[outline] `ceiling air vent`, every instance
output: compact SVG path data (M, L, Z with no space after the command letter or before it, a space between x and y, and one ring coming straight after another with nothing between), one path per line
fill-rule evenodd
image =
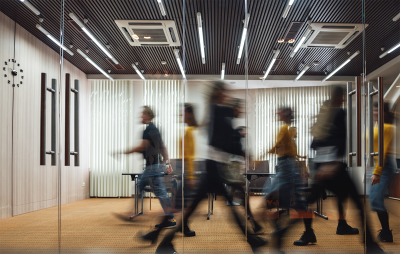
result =
M300 29L304 23L305 22L292 22L284 38L285 42L288 42L290 40L295 39L297 35L300 30Z
M170 46L181 46L179 39L177 35L177 29L174 21L156 20L155 21L149 20L115 20L115 22L128 42L132 46L157 46L161 47Z
M312 34L301 47L304 48L335 48L340 49L344 48L359 35L361 34L363 25L361 24L330 23L311 23L313 33ZM366 28L369 24L364 24Z

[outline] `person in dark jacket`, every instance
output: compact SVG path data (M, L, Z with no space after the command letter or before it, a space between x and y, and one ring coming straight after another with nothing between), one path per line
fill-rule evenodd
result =
M340 216L336 234L341 235L358 234L358 230L349 226L344 218L344 213L342 204L349 195L355 204L358 210L361 224L364 225L364 208L361 202L355 185L351 178L346 170L347 166L343 161L346 150L346 114L342 106L344 99L344 92L342 87L338 86L333 86L332 91L331 100L327 104L327 108L321 111L317 118L317 121L311 132L314 137L311 147L316 150L317 154L314 160L319 165L315 175L314 193L320 193L320 189L326 189L331 191L337 195L339 202L339 212ZM374 242L368 225L368 217L365 230L367 253L384 253L377 243ZM315 235L305 232L296 245L307 245Z
M198 191L191 205L184 211L183 220L183 225L188 225L188 219L201 201L205 198L207 193L222 193L230 204L232 201L232 197L228 195L224 186L225 183L222 176L226 166L232 153L233 136L234 130L231 122L234 115L234 109L225 104L227 98L225 84L222 82L217 82L213 84L209 99L208 112L209 113L207 127L209 144L208 159L206 162L206 175L199 184ZM180 223L177 228L166 235L157 248L156 253L172 253L176 252L172 244L175 232L181 230L182 224ZM250 245L253 251L266 244L266 241L252 234L250 230L247 234L247 241ZM245 218L241 218L235 208L231 206L231 210L235 219L236 224L240 227L241 231L246 235Z

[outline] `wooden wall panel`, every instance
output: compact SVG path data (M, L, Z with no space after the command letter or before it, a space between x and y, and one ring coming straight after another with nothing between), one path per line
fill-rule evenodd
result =
M1 68L0 85L1 89L0 96L0 219L12 216L12 102L13 90L11 84L7 84L10 77L10 70L3 71L3 67L7 67L11 66L3 63L14 56L12 51L14 40L14 22L2 13L0 11L0 43L1 47L0 52L0 64ZM7 77L3 76L7 73Z
M39 157L40 139L40 108L41 98L40 94L41 72L47 73L47 86L51 86L51 79L55 78L60 85L60 55L17 24L15 40L15 58L20 65L18 70L23 69L23 84L15 88L14 118L12 122L12 89L4 84L5 80L1 77L0 84L3 89L0 95L0 133L1 137L0 148L0 164L1 168L0 191L0 204L2 208L0 218L4 218L50 207L57 205L58 197L57 189L59 176L57 158L57 166L51 166L51 157L46 154L46 166L40 166ZM64 81L65 73L70 73L72 82L76 79L80 79L80 167L74 167L74 158L71 158L71 166L65 167L62 160L61 177L61 200L63 204L89 198L89 164L90 132L90 84L85 74L69 62L64 59L61 98L57 90L57 106L60 99L62 103L62 110L61 127L57 118L57 126L61 131L61 151L63 155L64 147L65 86ZM5 58L10 58L14 48L14 28L15 22L0 12L0 53L1 61ZM51 144L51 95L48 91L46 102L46 150L50 150ZM74 148L73 131L74 118L72 113L71 122L71 147ZM11 135L11 126L13 122L15 135ZM60 152L58 138L57 139L57 152ZM85 188L81 185L85 182Z

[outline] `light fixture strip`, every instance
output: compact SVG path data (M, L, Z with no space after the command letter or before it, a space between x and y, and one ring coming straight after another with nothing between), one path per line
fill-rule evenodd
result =
M40 14L39 10L32 5L29 1L25 0L20 0L25 6L26 4L26 8L27 6L31 11L35 13L35 15L39 16Z
M388 54L394 51L395 50L400 47L400 43L398 43L398 44L394 46L379 56L379 58L383 58L384 57Z
M348 63L361 52L359 51L356 52L349 58L337 68L335 70L322 80L322 82L324 82L330 78L331 77L344 66Z
M393 19L394 22L400 19L400 13L396 15Z
M145 82L146 80L139 69L137 67L135 64L132 64L132 67L135 69L136 73L140 76L141 80L142 78Z
M241 63L240 62L243 51L244 45L246 39L248 24L250 16L250 15L248 12L244 21L244 28L243 28L241 40L239 48L238 56L237 60L237 64Z
M38 24L37 23L36 27L49 38L55 43L59 46L65 51L68 52L72 57L74 54L74 53L68 49L68 48L63 45L54 37L47 31L42 27Z
M294 82L295 82L302 77L302 76L310 67L310 65L307 65L299 74L295 79Z
M166 16L166 13L165 8L163 4L162 0L157 0L159 6L162 16Z
M222 63L221 78L221 80L224 80L225 72L225 63Z
M201 51L202 63L205 64L205 51L203 32L202 27L202 23L201 14L199 11L197 14L197 19L199 35L200 47Z
M307 37L312 30L312 29L311 25L309 25L306 30L304 34L301 39L295 47L293 51L290 56L291 57L293 57L295 54L303 44L305 41Z
M77 49L77 52L80 54L90 63L96 68L104 75L112 81L114 81L114 79L110 76L95 63L85 54L79 49Z
M78 18L72 13L69 14L69 15L82 29L95 43L115 64L118 64L118 62L104 46L96 39L90 31L86 29L86 28Z
M273 66L280 52L280 50L278 49L276 50L275 50L273 58L263 77L262 82L265 80Z
M289 0L282 15L282 18L286 18L290 9L294 2L294 0Z
M176 50L175 48L174 53L176 57L177 62L181 72L184 79L186 79L186 78L184 70L179 54L179 50L177 48Z

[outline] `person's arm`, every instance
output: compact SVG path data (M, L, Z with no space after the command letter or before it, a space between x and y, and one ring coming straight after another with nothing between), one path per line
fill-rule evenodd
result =
M150 144L151 143L147 140L142 140L140 144L137 146L133 148L129 149L125 150L127 151L121 152L124 154L139 153L143 153L147 148Z
M172 167L169 163L169 155L166 147L165 146L163 141L162 143L161 154L163 158L163 161L166 162L168 161L167 170L167 174L171 174L173 171Z

